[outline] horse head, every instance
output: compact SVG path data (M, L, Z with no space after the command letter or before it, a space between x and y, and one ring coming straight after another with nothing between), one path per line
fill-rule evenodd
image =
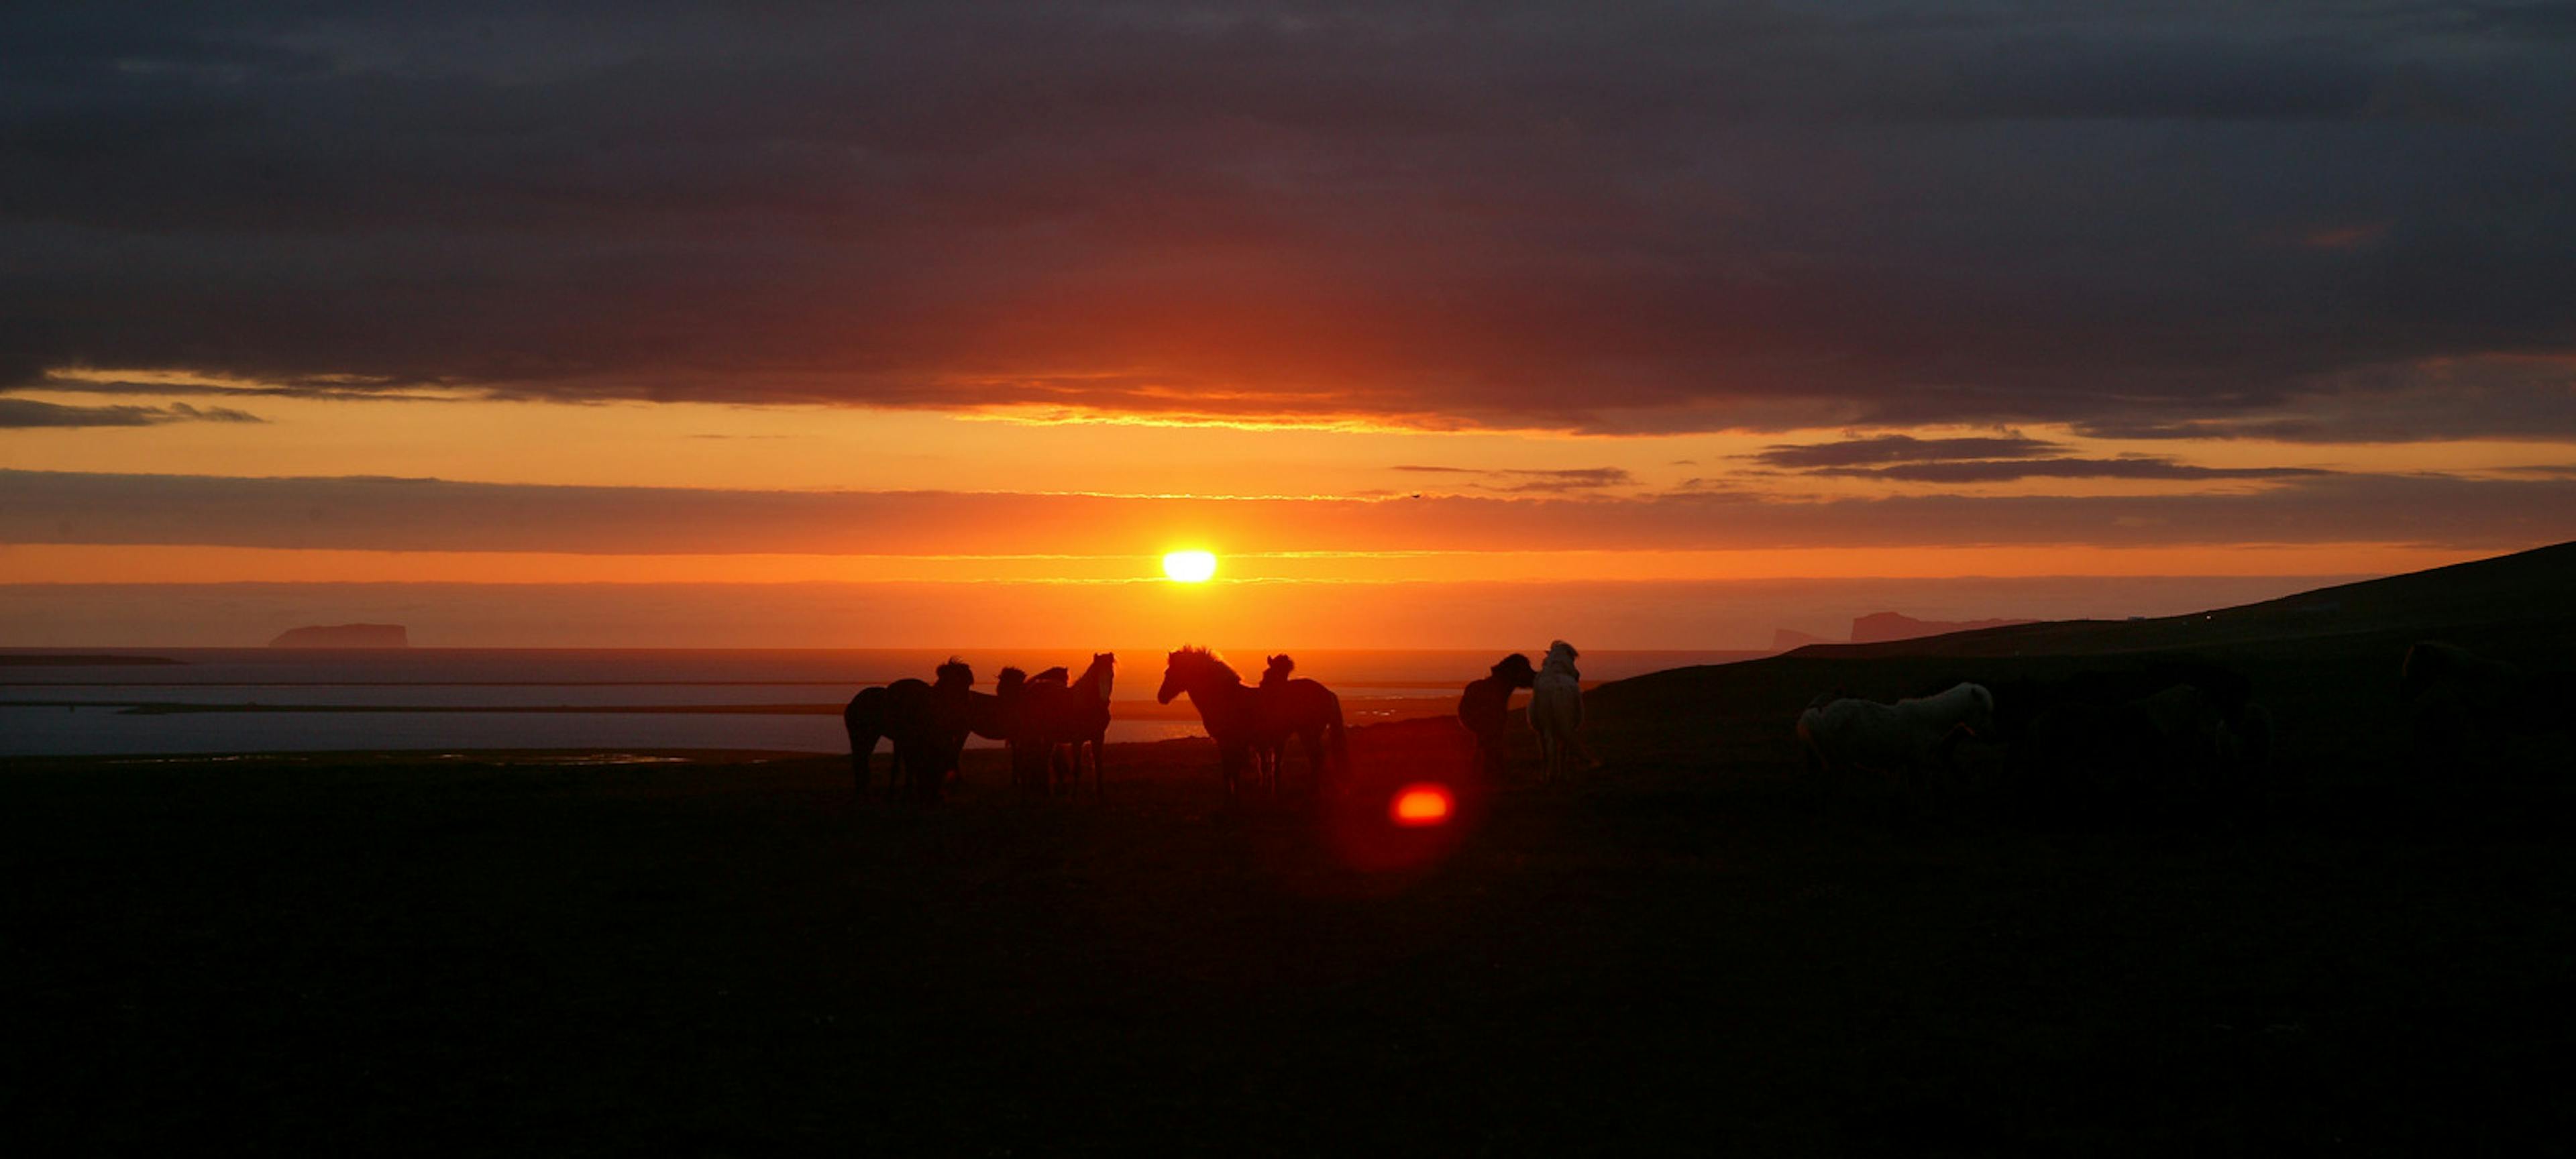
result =
M1994 694L1982 684L1964 683L1959 687L1966 690L1968 705L1960 723L1970 734L1982 736L1994 732Z
M971 668L953 655L947 662L938 666L936 670L936 686L942 688L970 688L975 683Z
M1091 667L1099 674L1098 688L1100 699L1105 703L1110 700L1114 675L1115 658L1113 653L1094 654Z
M1015 667L1005 667L997 674L996 695L1010 696L1018 692L1026 680L1025 672Z
M1168 654L1165 677L1157 693L1157 702L1167 704L1178 695L1217 679L1233 676L1237 684L1240 680L1227 665L1206 648L1185 646Z
M1513 687L1529 687L1534 683L1535 669L1525 654L1513 653L1491 667L1490 673L1493 677L1506 680Z
M1295 662L1287 653L1267 657L1267 663L1261 683L1266 686L1285 682L1294 670Z

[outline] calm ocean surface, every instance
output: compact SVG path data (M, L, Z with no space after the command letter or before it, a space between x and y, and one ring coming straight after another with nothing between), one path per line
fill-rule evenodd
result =
M0 649L0 756L134 755L312 751L585 750L712 749L847 752L838 711L856 689L905 677L926 678L947 653L921 650L574 650L418 649L375 651L236 649ZM1299 652L1297 673L1333 686L1353 724L1449 711L1460 688L1504 654L1500 651ZM1112 725L1111 741L1143 741L1202 735L1196 719L1143 719L1163 673L1159 650L1122 651L1112 706L1133 706ZM1581 664L1586 681L1614 680L1673 667L1741 660L1761 653L1705 651L1586 652ZM991 650L961 652L987 692L1000 668L1063 665L1079 675L1088 653ZM19 658L71 653L177 663L26 664ZM1257 679L1261 659L1249 651L1230 655L1248 680ZM692 712L721 705L760 711Z

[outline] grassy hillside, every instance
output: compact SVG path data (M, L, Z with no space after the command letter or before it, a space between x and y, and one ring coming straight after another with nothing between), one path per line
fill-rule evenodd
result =
M1723 764L1734 776L1794 768L1793 718L1815 695L1830 691L1882 699L1924 694L1960 680L2006 685L2186 656L2221 663L2246 675L2280 728L2280 764L2290 779L2367 780L2403 775L2404 714L2396 683L2406 647L2421 639L2440 639L2547 672L2576 665L2576 542L2476 562L2312 591L2272 601L2187 615L2127 621L2057 621L1869 645L1814 645L1758 661L1670 670L1601 686L1586 698L1597 749L1632 763L1707 773Z

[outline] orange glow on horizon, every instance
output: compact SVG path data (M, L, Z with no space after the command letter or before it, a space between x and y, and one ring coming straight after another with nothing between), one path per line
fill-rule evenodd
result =
M2482 558L2494 552L2395 544L2320 544L2150 548L2055 546L1970 548L1810 548L1731 551L1317 552L1229 552L1226 576L1211 579L1210 588L1266 584L1356 584L1735 581L1783 579L2142 576L2354 576L2394 574ZM263 548L196 545L0 544L0 568L11 583L707 583L1019 583L1114 585L1169 582L1151 572L1154 556L1051 555L616 554Z

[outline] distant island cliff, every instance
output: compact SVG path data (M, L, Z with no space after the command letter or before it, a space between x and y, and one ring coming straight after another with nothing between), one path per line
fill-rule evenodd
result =
M291 629L270 640L268 647L276 648L408 648L407 630L404 626L392 624L345 624L326 626L304 626Z
M1968 631L2033 623L2030 619L1989 619L1970 621L1931 621L1918 619L1893 612L1880 612L1854 618L1847 643L1884 643ZM1827 637L1789 628L1775 629L1773 651L1788 651L1811 644L1843 643Z

